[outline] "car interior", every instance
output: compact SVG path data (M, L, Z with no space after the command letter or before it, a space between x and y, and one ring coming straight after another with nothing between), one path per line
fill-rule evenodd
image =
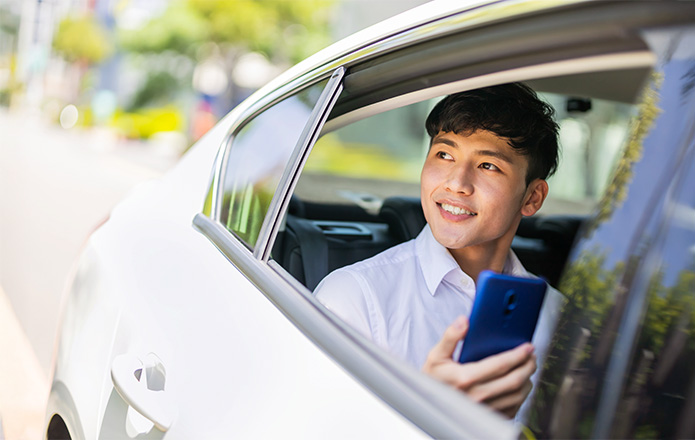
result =
M366 165L355 160L351 171L340 170L336 172L330 167L312 166L312 157L321 155L322 140L367 120L377 118L370 109L354 110L343 113L333 111L301 175L270 256L294 277L312 291L328 273L338 268L370 257L394 245L415 238L425 224L419 197L417 166L408 168L413 175L399 183L398 178L386 179L381 177L392 164L378 154L382 170L371 174L362 168ZM534 216L523 218L511 247L528 271L542 277L556 287L582 225L589 216L618 159L620 150L629 134L629 119L633 116L643 87L648 80L651 71L648 66L630 69L585 73L534 80L525 82L555 107L560 128L561 165L557 173L575 178L558 177L558 184L566 192L554 196L552 192L542 211ZM417 115L408 114L406 124L417 125L420 160L426 155L427 140L421 140L424 133L424 116L441 96L431 98L431 103L424 105L422 100L411 104L419 107ZM395 101L391 110L401 112L395 119L401 120L407 106ZM332 154L351 162L345 150L334 150ZM345 142L345 148L366 148L363 143ZM586 174L600 174L591 178L598 183L588 181ZM373 126L383 126L384 121L376 121ZM357 127L356 132L364 133L365 129Z

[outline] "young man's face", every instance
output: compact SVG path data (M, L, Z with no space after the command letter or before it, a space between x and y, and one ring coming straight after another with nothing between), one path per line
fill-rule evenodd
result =
M527 158L515 152L505 140L488 131L479 130L468 136L442 131L434 137L421 174L421 200L425 216L436 240L448 248L456 258L458 252L476 251L507 253L522 215L533 215L540 207L547 192L545 181L537 179L526 186Z

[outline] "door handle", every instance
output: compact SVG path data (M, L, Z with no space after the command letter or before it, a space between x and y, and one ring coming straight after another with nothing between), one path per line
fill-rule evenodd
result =
M175 410L164 390L166 372L160 359L152 353L142 359L130 354L123 354L114 358L111 369L111 377L115 389L125 402L143 416L152 422L156 428L165 433L170 428L174 418Z

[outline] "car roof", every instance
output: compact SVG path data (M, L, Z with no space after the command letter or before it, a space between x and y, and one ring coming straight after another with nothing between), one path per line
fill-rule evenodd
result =
M503 20L559 8L566 8L577 4L594 2L598 0L435 0L404 12L357 32L334 43L302 61L279 75L253 94L242 105L254 102L280 88L293 87L307 80L306 75L316 74L317 70L324 72L346 65L353 65L409 45L433 39L469 28L479 27ZM418 33L415 37L408 32L416 29Z
M287 96L329 77L334 70L341 67L347 69L344 91L328 119L347 114L353 119L354 110L389 100L396 96L405 96L426 84L432 93L435 86L500 70L499 60L506 59L514 61L503 68L510 71L515 68L565 60L577 60L573 66L566 66L564 71L553 72L555 76L589 71L580 61L586 56L633 55L629 60L613 59L609 70L638 68L628 76L636 80L619 89L611 87L589 91L586 96L627 101L633 99L634 86L656 60L642 37L644 29L689 22L693 13L692 3L672 2L639 2L580 0L528 0L460 2L447 0L428 3L363 30L326 48L286 71L249 97L226 116L233 133L253 116ZM478 83L453 84L460 90L486 86ZM544 74L518 78L513 80L522 81L542 77ZM615 96L599 96L607 91ZM462 73L460 66L465 64L466 71Z

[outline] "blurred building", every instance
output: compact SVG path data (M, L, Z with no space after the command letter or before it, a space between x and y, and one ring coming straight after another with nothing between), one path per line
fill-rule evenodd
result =
M91 123L102 123L111 118L116 108L125 109L132 107L136 96L153 78L152 65L180 81L185 77L191 77L189 87L172 89L171 104L188 119L189 135L194 139L200 135L201 127L210 125L210 118L218 118L264 83L289 65L274 66L254 54L237 58L233 65L217 62L223 71L214 68L214 59L199 61L199 65L171 54L164 54L155 62L142 62L135 68L131 57L124 59L123 53L117 50L108 59L90 68L83 63L67 62L53 51L53 38L60 22L67 16L92 15L115 41L116 29L136 29L163 12L170 5L170 0L0 0L3 13L0 21L0 91L8 88L11 58L14 62L16 83L23 85L13 102L16 107L38 113L57 121L59 112L67 105L75 105L89 108ZM359 30L425 2L420 0L335 0L330 33L332 41L336 41ZM212 94L201 83L211 84L210 79L216 77L226 89ZM249 83L243 79L250 77L263 80ZM196 70L198 77L205 76L205 81L196 81ZM90 81L85 86L85 76L88 72ZM201 119L200 111L206 112ZM262 69L265 75L257 74ZM243 75L249 71L257 73Z

